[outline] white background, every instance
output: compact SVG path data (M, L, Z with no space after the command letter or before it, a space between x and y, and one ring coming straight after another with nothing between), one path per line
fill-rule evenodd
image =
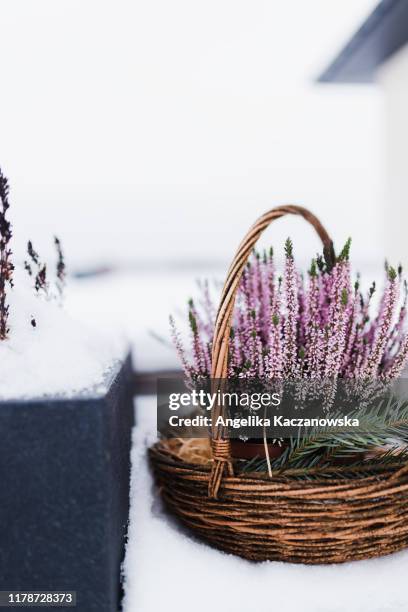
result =
M117 263L135 264L145 270L166 265L195 267L227 261L239 239L256 216L272 205L283 202L300 202L319 214L339 243L353 235L355 259L359 265L377 264L385 254L382 241L381 95L375 86L316 86L314 80L376 3L372 0L193 0L2 0L0 6L1 28L0 163L11 179L16 256L22 258L26 238L32 238L43 255L49 252L51 234L61 234L72 267ZM284 221L269 237L278 245L290 233L299 253L312 256L318 245L300 223Z

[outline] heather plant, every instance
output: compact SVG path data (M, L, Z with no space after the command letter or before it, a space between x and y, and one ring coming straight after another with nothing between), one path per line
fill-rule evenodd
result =
M66 277L66 268L61 242L55 235L54 241L57 257L56 270L55 291L50 292L50 285L47 274L47 265L41 262L39 255L33 246L32 242L28 240L27 249L28 258L24 262L24 267L29 276L33 278L35 291L49 297L55 297L61 301L63 297Z
M37 293L41 292L46 296L48 296L47 268L45 264L41 263L38 253L35 250L31 241L28 241L27 248L27 252L30 261L26 260L25 259L24 266L29 275L34 277L34 287ZM33 265L35 269L35 272L33 272Z
M9 335L9 306L7 298L7 290L13 288L13 276L14 266L11 260L10 242L12 237L12 226L6 215L10 207L9 198L9 182L0 169L0 340L6 340ZM56 236L54 240L57 256L55 291L51 296L49 292L50 286L48 281L46 264L42 263L38 254L35 250L31 241L28 242L27 249L28 258L24 262L24 268L30 277L33 277L35 291L48 297L57 297L62 300L66 274L64 257L60 240ZM35 320L32 316L30 322L33 327L37 325Z
M402 278L402 270L386 265L384 287L378 299L378 308L374 311L372 300L376 288L374 283L366 293L360 289L360 278L353 282L350 266L350 239L346 244L332 266L319 256L312 261L308 273L304 276L296 269L292 241L288 239L285 245L285 259L283 275L278 274L272 249L264 253L254 252L243 273L238 292L231 330L228 373L230 377L283 379L298 378L333 379L341 378L380 379L388 382L400 375L408 359L408 336L405 330L407 314L407 283ZM202 284L199 299L188 302L188 315L191 340L191 352L186 352L173 318L171 324L173 340L186 375L191 380L210 376L212 339L216 312L207 283Z
M361 289L361 278L352 279L350 264L350 239L333 262L317 255L305 276L296 268L292 241L288 239L285 245L285 261L282 275L278 273L273 250L253 253L243 273L238 290L231 329L228 369L229 378L285 380L304 379L324 381L323 390L330 381L324 396L326 407L330 407L337 379L348 379L351 387L362 381L373 381L374 387L383 388L402 373L408 359L408 335L405 329L408 299L407 283L402 277L402 270L386 265L384 284L374 308L373 297L377 290L374 282L366 292ZM399 411L396 419L386 419L370 412L363 403L358 407L359 415L366 426L365 432L335 434L313 429L301 438L287 440L282 454L273 462L256 458L244 465L243 470L269 471L273 468L297 467L305 469L340 458L359 464L368 452L376 454L381 449L377 459L383 462L394 460L396 452L402 458L408 455L408 403ZM211 376L211 353L216 311L210 295L209 284L205 282L196 301L190 299L188 303L188 318L192 350L186 351L174 320L170 318L172 337L187 379L191 383Z
M66 280L66 267L65 260L60 239L56 235L54 238L54 242L57 254L57 260L56 273L57 279L56 286L61 300L63 298Z
M13 273L14 267L11 261L11 255L10 242L12 235L11 225L7 217L7 212L10 206L8 198L9 194L9 188L8 181L0 169L0 202L1 206L0 215L0 340L5 340L9 332L8 324L9 308L6 295L7 287L12 288L13 284Z

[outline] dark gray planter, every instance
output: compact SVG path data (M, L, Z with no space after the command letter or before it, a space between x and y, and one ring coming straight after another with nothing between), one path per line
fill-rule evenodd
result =
M68 400L50 399L15 402L0 402L0 590L77 591L77 612L117 612L121 596L120 573L128 518L131 432L133 421L131 362L129 357L122 367L118 367L108 380L108 391L106 395L96 393Z

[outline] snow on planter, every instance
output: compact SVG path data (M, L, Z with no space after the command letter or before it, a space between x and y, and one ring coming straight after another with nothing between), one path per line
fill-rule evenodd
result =
M61 244L57 240L57 262L54 280L30 243L24 269L15 269L10 260L9 240L12 232L6 218L8 206L8 187L0 170L0 277L0 479L2 486L0 509L0 590L76 591L76 610L83 612L117 612L121 596L120 569L123 556L129 509L130 440L133 423L133 408L131 382L131 362L122 342L101 336L70 318L61 306L63 279Z

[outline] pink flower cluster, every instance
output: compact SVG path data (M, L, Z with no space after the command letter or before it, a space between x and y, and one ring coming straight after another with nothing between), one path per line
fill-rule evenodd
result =
M378 378L389 380L400 375L408 359L408 337L404 325L407 314L407 283L401 279L401 270L386 266L385 287L380 297L378 311L372 316L372 299L375 289L374 283L366 294L361 291L359 280L352 284L349 257L350 241L348 241L332 267L319 257L313 260L306 280L295 267L292 242L288 239L285 246L285 264L283 278L277 274L272 250L261 255L255 251L246 267L238 291L230 340L229 377L288 378ZM173 340L188 378L209 377L211 372L211 348L216 310L210 296L208 282L201 285L201 295L197 304L190 299L188 308L192 347L190 359L187 355L173 319L171 323Z

